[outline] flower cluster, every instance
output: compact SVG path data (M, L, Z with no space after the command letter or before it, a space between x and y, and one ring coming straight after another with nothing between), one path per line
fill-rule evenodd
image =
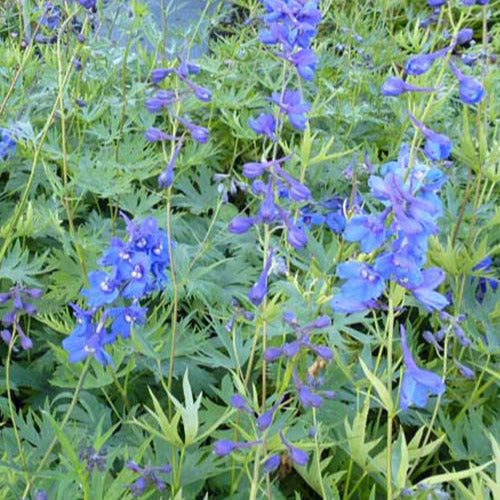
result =
M4 161L10 158L15 154L16 150L16 143L13 132L8 129L0 128L0 161Z
M31 300L40 298L42 294L42 290L35 288L26 288L19 285L14 285L8 292L0 293L0 304L5 304L11 301L11 308L2 316L2 325L11 329L3 328L0 335L5 343L10 344L15 331L19 336L22 349L27 350L31 349L33 345L32 341L26 334L20 324L20 319L25 313L32 317L36 312L36 308L31 302Z
M166 232L159 229L156 219L150 217L143 220L141 224L136 224L124 216L127 224L128 241L112 238L109 247L99 262L107 271L101 270L90 272L88 277L89 287L82 290L81 295L85 298L90 309L86 310L82 309L75 304L71 304L77 319L77 325L69 337L63 341L63 346L68 353L70 362L79 362L92 354L103 366L112 362L105 350L105 346L115 341L118 335L124 338L129 338L133 324L142 324L145 319L146 309L140 306L140 300L154 292L163 288L167 280L165 272L169 264L168 241ZM110 319L111 333L106 329Z
M385 208L379 213L354 215L347 223L343 235L345 240L352 242L360 242L361 252L368 254L378 251L373 263L352 261L340 264L337 268L337 277L347 280L331 301L332 308L339 312L348 313L360 311L376 306L376 300L384 293L386 280L393 280L401 286L409 290L424 307L430 310L439 310L446 306L449 301L434 289L444 280L444 272L437 268L422 269L425 263L429 237L438 232L436 221L442 212L441 202L436 194L446 179L440 170L421 164L414 165L412 169L408 171L408 148L403 146L400 153L399 161L386 163L380 170L382 177L373 175L369 179L369 184L373 198L379 201Z
M138 497L143 494L146 489L150 484L154 486L155 490L158 492L165 490L167 485L161 478L161 474L168 474L172 471L172 467L168 464L161 466L154 467L149 465L141 468L135 461L130 461L126 464L126 468L140 474L140 476L135 482L130 485L129 489L134 497Z
M254 412L247 404L244 397L239 394L234 394L231 398L231 406L235 409L248 415L256 428L261 433L265 433L262 437L253 441L245 441L241 442L223 439L215 442L213 452L216 456L221 457L227 456L236 451L248 449L265 444L269 438L266 431L270 428L275 414L284 398L284 397L279 398L267 411L263 412L260 416L256 417ZM279 433L282 442L285 446L293 463L298 466L303 466L307 464L309 458L307 453L288 442L285 438L281 430ZM263 468L267 474L273 471L280 465L280 455L276 453L269 456L264 462Z
M286 185L286 192L290 199L297 202L306 201L311 198L311 193L305 185L285 171L281 166L289 157L268 161L247 163L243 167L243 175L251 180L268 172L267 182L256 178L252 185L252 190L254 194L263 196L263 198L257 215L250 217L236 217L229 223L229 230L237 235L246 232L254 225L260 223L282 225L286 230L289 244L296 249L302 248L307 242L307 237L303 228L294 222L291 212L280 207L275 201L275 188L278 183Z
M210 102L212 97L210 90L193 82L189 77L198 74L201 70L199 66L188 61L184 53L180 58L177 66L168 68L160 67L153 70L151 74L151 83L160 84L170 75L175 74L184 85L186 89L179 91L175 91L162 89L158 90L154 96L145 100L145 107L152 114L160 113L169 108L173 104L177 103L186 95L193 94L199 101ZM148 142L179 141L165 169L158 178L159 188L169 188L173 183L175 164L183 143L181 137L175 137L162 131L154 126L145 131L145 138ZM194 124L184 118L171 113L173 118L184 127L193 140L201 144L207 143L209 136L208 128Z
M79 460L86 463L86 469L90 475L96 467L102 473L106 468L106 460L107 450L103 448L98 451L95 450L93 446L87 446L80 451L79 456Z

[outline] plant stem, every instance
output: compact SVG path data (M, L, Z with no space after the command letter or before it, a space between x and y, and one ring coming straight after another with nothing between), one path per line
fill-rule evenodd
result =
M86 360L81 374L79 379L69 407L64 416L60 428L62 432L71 415L76 405L86 377L88 373L91 361L93 359L90 355ZM50 443L49 446L37 467L34 475L27 483L21 498L26 498L33 484L35 475L43 468L53 449L57 441L57 437L54 437Z
M387 371L388 373L387 388L390 397L392 394L392 352L393 340L394 318L394 308L392 296L390 296L388 303L387 335ZM387 454L386 458L387 476L386 475L387 483L387 499L392 500L393 496L392 487L392 425L393 415L392 404L391 407L387 409L388 413L387 424Z
M8 352L6 360L5 369L5 379L9 411L14 432L22 464L27 482L29 479L29 473L27 468L26 459L24 455L23 449L16 422L16 415L12 399L10 387L10 365L12 350L14 346L17 336L16 326L15 328L16 323L14 321L14 328L11 340L8 347Z

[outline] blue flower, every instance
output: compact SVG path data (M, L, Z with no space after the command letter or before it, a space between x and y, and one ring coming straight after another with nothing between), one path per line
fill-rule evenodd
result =
M264 463L263 468L265 472L269 474L270 473L274 471L279 467L281 463L281 459L280 455L276 454L272 454Z
M307 465L309 458L308 454L302 450L292 445L288 442L284 436L282 431L280 431L280 437L283 443L289 451L290 458L294 465L299 466L303 466Z
M449 64L455 76L459 82L459 94L462 101L467 104L475 104L482 101L484 94L484 88L482 84L478 81L472 78L467 76L462 72L449 60Z
M16 142L14 139L14 135L12 131L6 129L0 128L0 160L4 161L10 158L15 154L16 150Z
M317 62L317 58L313 50L309 49L302 49L297 52L293 54L289 57L289 61L295 66L299 75L305 80L312 81L314 76L314 72L316 67Z
M121 294L124 298L133 299L141 298L148 290L148 289L152 284L150 273L151 267L151 260L147 254L141 253L135 253L130 260L131 269L128 278L128 282Z
M359 241L362 252L369 253L381 247L386 240L387 235L385 221L388 214L387 209L379 215L357 215L351 218L346 224L343 234L344 239L351 242Z
M108 315L114 318L111 328L111 332L114 336L119 335L123 338L130 338L131 328L133 324L143 324L145 319L145 314L147 310L144 308L134 304L127 307L122 307L112 308L108 310Z
M119 291L115 281L103 271L93 271L89 273L88 278L90 288L81 290L81 295L87 298L88 304L92 307L99 307L103 305L112 303L119 295Z
M176 140L176 137L172 136L169 134L165 133L159 129L154 127L150 127L144 134L145 139L149 142L160 142L168 140Z
M257 119L250 117L248 121L248 126L257 134L261 134L265 135L269 138L274 142L277 140L276 133L276 122L272 114L262 113L256 118Z
M105 313L98 323L90 322L86 323L83 329L82 324L78 324L71 334L62 342L63 348L68 352L70 364L82 361L90 355L94 357L101 365L106 366L113 363L111 358L105 350L105 346L115 341L116 337L107 333L105 326L106 318ZM79 315L80 320L83 315Z
M445 272L438 268L429 268L422 271L422 280L420 284L416 285L405 282L400 282L401 285L411 291L415 298L429 311L436 310L440 310L447 306L450 302L444 296L435 290L445 278Z
M272 249L268 254L266 262L259 278L249 291L248 293L248 297L255 306L259 306L262 302L264 298L267 293L267 282L268 276L271 266L273 253Z
M407 62L405 66L405 73L412 75L420 75L428 71L432 65L435 60L446 55L450 48L445 48L434 53L426 54L422 54L411 57Z
M438 396L443 394L446 388L441 378L432 372L418 368L412 356L407 344L406 333L404 328L401 324L400 328L402 340L403 357L405 369L401 386L400 401L400 406L403 411L407 411L410 406L415 406L419 408L425 408L429 394Z
M388 77L384 83L381 88L381 94L385 96L398 96L405 92L433 92L438 89L427 87L420 87L409 84L400 78L394 77Z
M410 113L409 116L414 125L422 132L426 139L424 147L424 151L427 157L432 160L442 160L446 159L450 156L452 148L452 144L448 137L444 135L436 133L424 125L419 121Z
M383 277L379 274L368 264L351 261L353 262L344 263L337 265L337 277L348 280L342 285L340 293L334 296L330 303L331 307L336 311L345 313L362 311L373 306L375 301L383 292L385 288L385 283Z
M298 130L304 130L306 126L307 120L305 113L309 112L311 108L310 104L302 101L301 95L299 91L286 90L283 95L283 100L281 94L277 92L272 94L271 101L279 107L282 112L287 114L290 124Z

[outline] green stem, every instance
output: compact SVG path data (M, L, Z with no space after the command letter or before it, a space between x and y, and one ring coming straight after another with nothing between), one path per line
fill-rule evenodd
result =
M5 371L5 379L8 402L10 416L22 464L24 472L26 477L27 482L29 478L29 473L27 468L26 459L23 450L21 441L17 427L16 420L16 415L13 403L12 398L10 387L10 365L12 350L15 343L17 337L17 333L15 325L16 324L14 321L14 328L11 340L8 347L8 352L6 360Z
M315 432L314 435L316 464L318 471L318 476L321 494L322 498L325 499L327 498L323 482L322 475L320 457L320 451L318 439L318 432L317 423L316 408L312 408L313 419L313 423Z
M71 415L76 405L81 391L93 357L89 356L86 360L81 374L79 379L69 407L64 416L60 428L61 432L63 430ZM34 475L27 483L21 498L26 498L34 482L34 477L44 466L57 442L57 437L54 437L50 443L49 446L37 467Z
M387 333L387 368L388 374L387 387L389 395L392 395L392 356L394 320L394 308L392 296L389 297L388 306L389 310L388 313L387 326L388 324ZM392 483L392 427L393 415L392 404L390 408L387 409L388 413L387 430L387 454L386 458L387 476L386 475L387 483L387 499L392 500L393 496Z

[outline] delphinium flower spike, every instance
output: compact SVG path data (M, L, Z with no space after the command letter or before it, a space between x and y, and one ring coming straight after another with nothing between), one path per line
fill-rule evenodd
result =
M274 253L274 249L271 249L268 254L264 267L259 278L249 291L248 296L250 300L255 306L259 306L262 302L264 298L267 293L267 281L272 262L272 257Z
M403 411L407 411L410 406L415 406L423 409L426 405L429 393L437 396L442 395L445 391L445 385L440 377L432 372L418 368L412 356L407 344L406 332L402 324L400 327L404 366L404 373L401 386L400 401L400 406Z
M454 63L450 59L449 64L453 73L457 79L459 83L459 94L462 101L467 104L475 104L482 101L484 94L484 88L482 84L478 81L471 77L466 76L463 72L458 69Z
M37 288L27 288L20 285L14 285L8 292L0 293L0 304L4 304L11 301L11 308L2 316L2 324L5 328L1 330L0 335L3 341L9 345L12 340L14 330L19 336L21 346L23 350L30 350L33 346L33 342L25 333L20 323L21 317L26 314L32 316L36 314L36 307L31 301L41 298L42 290ZM15 352L17 350L14 346Z

